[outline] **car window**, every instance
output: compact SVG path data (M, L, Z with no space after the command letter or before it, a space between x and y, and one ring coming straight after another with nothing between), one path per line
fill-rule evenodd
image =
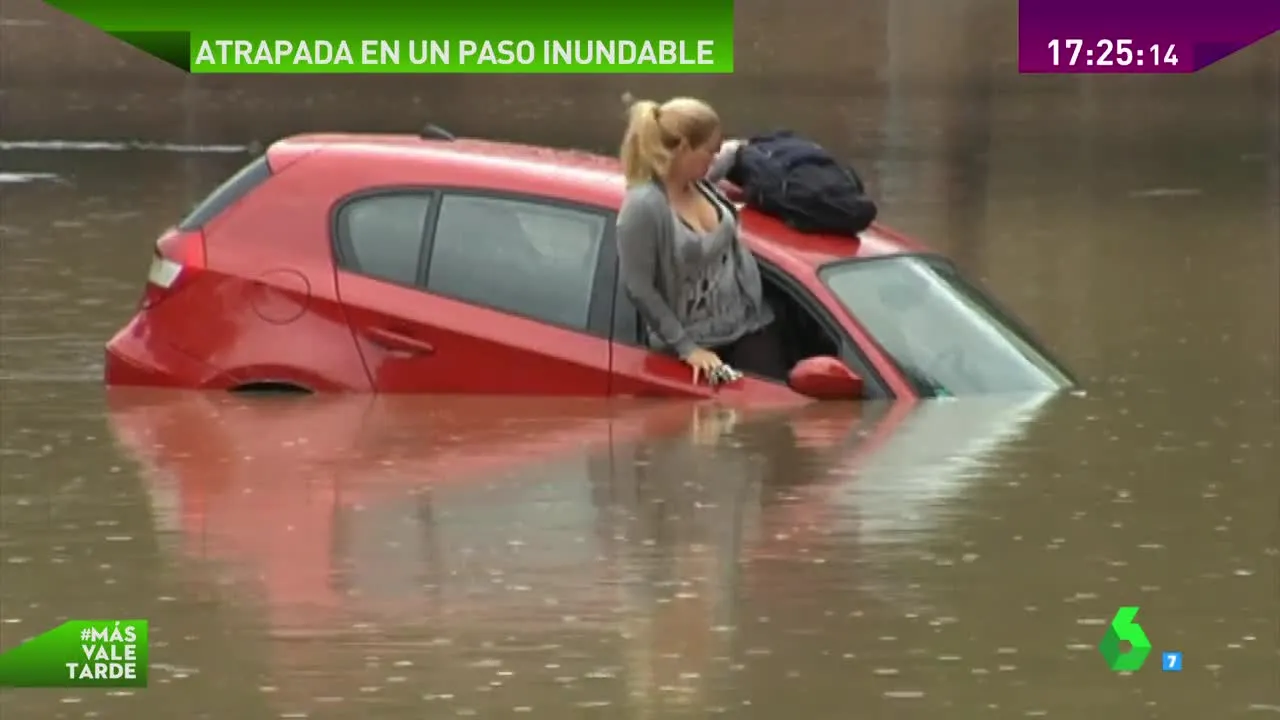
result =
M1011 392L1057 391L1074 383L1050 355L1028 336L985 295L944 262L913 256L893 256L884 258L831 264L818 273L824 282L905 373L919 392L927 396L954 396Z
M270 178L272 173L266 156L262 155L247 164L216 188L203 200L195 206L187 216L180 221L178 228L184 231L199 229L211 221L232 205Z
M428 263L427 290L438 294L575 329L586 329L599 252L607 224L605 215L531 201L464 195L446 195L442 201L432 239Z
M337 226L340 263L347 269L362 274L410 286L417 282L425 225L431 205L432 197L426 194L399 193L364 197L349 202L339 213Z

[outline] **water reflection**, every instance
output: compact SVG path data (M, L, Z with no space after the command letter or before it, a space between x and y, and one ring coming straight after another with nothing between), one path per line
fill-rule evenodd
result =
M927 531L929 513L975 477L965 465L1016 434L1042 400L874 407L820 406L785 416L676 404L558 403L476 399L424 402L420 399L347 397L246 401L216 396L113 391L110 404L115 436L143 463L151 507L175 560L191 582L217 584L233 602L259 607L272 645L271 677L283 710L312 712L337 698L353 703L372 691L384 702L409 703L422 692L455 711L489 712L530 702L648 708L718 706L735 670L734 635L742 583L770 583L752 559L804 556L806 530L830 536L849 517L860 525L854 542L872 545L896 534L905 540ZM558 701L537 686L550 682L566 691ZM910 446L931 451L913 460Z
M854 469L844 467L837 477L844 481L820 485L822 505L841 533L851 533L861 545L886 545L919 541L945 523L953 501L962 496L972 484L994 472L1001 461L999 451L1010 443L1017 443L1053 396L1039 395L973 399L960 402L924 403L885 429L873 453L864 453Z
M879 716L951 717L977 710L998 718L1154 709L1161 718L1228 717L1273 704L1268 678L1275 659L1275 441L1254 405L1226 402L1211 414L1132 422L1159 396L954 401L906 405L819 405L783 414L678 404L340 397L280 399L127 391L109 393L105 437L99 400L85 385L29 385L0 404L2 442L0 645L70 616L136 614L153 620L153 686L132 696L29 691L0 693L3 717L258 717L579 716L679 717L719 710L734 717L775 718L803 706L810 717L845 717L851 704ZM1127 679L1107 673L1093 650L1101 625L1119 604L1140 604L1153 643L1187 653L1182 677L1145 670Z

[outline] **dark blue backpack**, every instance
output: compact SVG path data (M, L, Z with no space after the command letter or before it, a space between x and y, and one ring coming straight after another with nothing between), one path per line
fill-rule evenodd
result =
M867 195L864 183L853 168L839 162L817 143L784 130L752 138L738 150L736 161L726 179L743 189L745 203L750 207L778 219L800 232L853 236L868 228L877 216L877 206Z

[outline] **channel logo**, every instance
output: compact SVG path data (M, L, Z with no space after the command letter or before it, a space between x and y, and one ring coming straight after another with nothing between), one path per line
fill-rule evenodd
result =
M1142 668L1151 652L1152 646L1142 626L1134 621L1140 609L1137 605L1120 607L1112 619L1098 649L1112 671L1119 672L1136 672ZM1181 652L1162 652L1161 669L1165 672L1181 672L1183 660Z

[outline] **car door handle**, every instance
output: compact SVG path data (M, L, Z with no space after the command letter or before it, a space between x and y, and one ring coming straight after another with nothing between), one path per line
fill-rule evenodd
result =
M372 342L388 350L411 354L432 354L436 351L432 344L395 331L375 327L367 329L366 333Z

